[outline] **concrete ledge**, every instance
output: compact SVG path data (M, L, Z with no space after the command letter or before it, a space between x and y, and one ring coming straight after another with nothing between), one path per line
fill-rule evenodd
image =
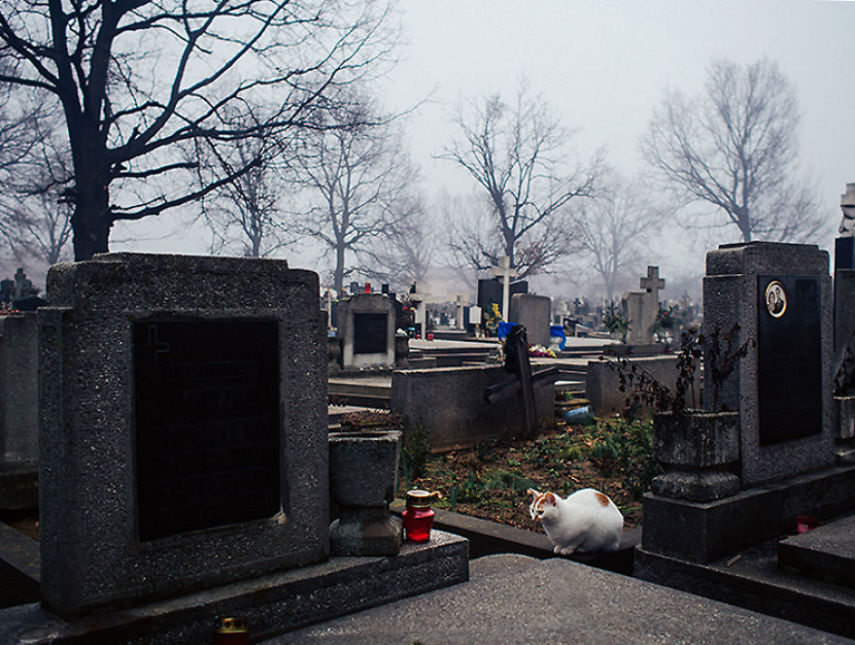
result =
M37 644L72 643L209 643L220 617L237 616L247 620L253 640L270 637L292 629L468 580L468 544L464 538L437 530L429 543L420 545L406 543L397 556L333 558L322 564L291 570L125 610L105 611L72 621L65 621L49 613L34 603L0 611L0 642Z
M31 509L38 507L38 465L34 463L26 463L22 464L0 464L0 509L13 510Z
M779 566L788 569L793 569L804 575L855 587L855 515L840 519L826 526L822 526L803 534L790 537L781 541L778 548L778 556Z
M0 607L6 607L39 601L40 558L38 542L1 522L0 523Z
M590 553L580 553L569 556L556 556L553 551L553 545L545 533L535 532L449 511L437 510L433 527L465 537L469 540L469 554L472 559L495 554L518 554L541 559L556 558L567 559L598 568L604 569L632 576L634 548L641 542L641 528L624 530L618 552ZM395 500L390 506L390 510L398 516L406 508L403 500Z
M666 643L733 643L762 645L792 643L828 644L847 642L840 637L767 616L565 560L548 559L514 571L473 578L471 582L352 615L290 633L271 641L269 645L300 644L341 645L411 644L415 642L466 645L476 643L512 645L538 643L577 643L602 645L620 643L659 645Z
M851 638L855 638L855 623L851 620L855 612L855 594L843 587L808 579L778 570L775 540L741 552L738 558L724 558L708 564L695 563L651 552L639 546L635 553L635 576L640 579L759 612Z

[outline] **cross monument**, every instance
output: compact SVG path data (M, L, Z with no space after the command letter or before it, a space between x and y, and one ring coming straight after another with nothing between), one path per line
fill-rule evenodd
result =
M658 303L658 289L664 289L665 284L665 280L659 277L659 266L647 266L647 277L640 278L640 287L648 293L653 293L653 300Z
M510 258L507 256L501 256L498 261L498 266L492 268L492 275L501 279L503 288L502 303L502 319L507 322L509 311L509 295L510 279L517 276L516 270L510 267Z

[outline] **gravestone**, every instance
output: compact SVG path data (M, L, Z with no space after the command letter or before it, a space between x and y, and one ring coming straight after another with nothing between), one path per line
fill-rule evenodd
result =
M549 345L549 323L551 307L551 298L532 294L514 294L511 299L510 310L511 320L517 324L525 327L529 344Z
M36 318L34 314L13 314L0 316L0 462L8 464L36 462L38 457L38 351Z
M754 339L757 348L740 362L721 390L720 403L741 414L741 477L744 487L829 466L833 463L831 378L832 338L831 288L828 253L812 245L758 243L723 245L707 254L707 275L704 279L704 315L707 334L716 325L725 333L738 323L740 339ZM713 389L708 382L704 393L709 398Z
M642 578L663 582L685 563L705 563L794 530L797 515L810 515L822 518L850 511L855 503L855 468L835 468L830 369L832 345L831 301L828 253L813 245L756 242L723 246L707 254L707 273L704 279L704 335L709 340L718 332L723 352L728 344L722 335L735 330L731 351L753 340L728 377L715 381L709 341L705 347L704 415L688 415L687 421L700 423L702 416L710 417L704 428L674 423L670 437L657 428L653 437L660 463L666 466L666 478L659 483L706 480L707 488L692 490L660 485L644 496L643 546L636 554L636 570ZM731 420L710 413L729 411ZM703 570L692 573L703 579Z
M655 323L659 308L659 290L664 288L666 281L658 276L659 266L647 266L647 276L640 278L640 287L645 291L629 292L623 296L622 303L624 315L630 321L626 343L650 343L652 339L650 328Z
M847 191L841 197L841 208L844 216L839 228L840 237L835 239L834 275L834 297L835 319L834 333L835 365L839 363L844 349L855 332L855 183L846 184Z
M376 366L391 367L395 365L395 313L393 303L387 295L363 293L354 295L348 300L340 303L338 312L340 320L339 335L342 345L342 365L344 369L357 369Z
M839 229L842 236L835 239L834 276L834 354L835 394L834 399L835 411L833 427L837 436L836 449L837 461L841 463L855 463L855 365L853 361L855 357L855 224L855 183L849 183L845 194L841 195L841 206L844 216Z
M54 265L47 276L48 307L39 309L41 446L40 465L41 592L45 607L66 619L104 605L127 605L173 596L322 560L328 556L327 411L324 323L319 307L317 274L289 269L284 261L107 253L86 262Z
M38 338L35 313L0 315L0 509L12 509L35 508L38 504L37 472L38 447Z
M482 310L481 319L471 321L481 325L483 329L488 316L492 310L492 305L496 304L501 311L503 292L503 285L496 279L479 279L477 293L477 306ZM528 293L528 281L519 281L510 284L509 289L509 297L513 297L516 294L521 294Z

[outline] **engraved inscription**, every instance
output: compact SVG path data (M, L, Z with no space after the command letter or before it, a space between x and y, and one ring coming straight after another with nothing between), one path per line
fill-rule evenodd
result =
M134 323L136 466L139 538L145 541L186 532L274 516L280 508L279 445L279 361L277 322L255 320L195 321L151 321Z
M353 335L353 354L386 353L388 338L388 317L386 313L354 313L353 318L354 322Z
M787 276L758 276L758 289L760 301L758 309L758 384L759 442L761 446L778 443L820 433L822 428L820 313L819 279L813 277Z

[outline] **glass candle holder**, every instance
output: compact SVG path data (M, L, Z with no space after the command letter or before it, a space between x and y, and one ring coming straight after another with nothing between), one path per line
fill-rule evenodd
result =
M431 528L434 520L435 512L431 509L430 504L436 493L416 489L407 492L406 508L402 514L403 525L407 541L421 543L429 541Z

